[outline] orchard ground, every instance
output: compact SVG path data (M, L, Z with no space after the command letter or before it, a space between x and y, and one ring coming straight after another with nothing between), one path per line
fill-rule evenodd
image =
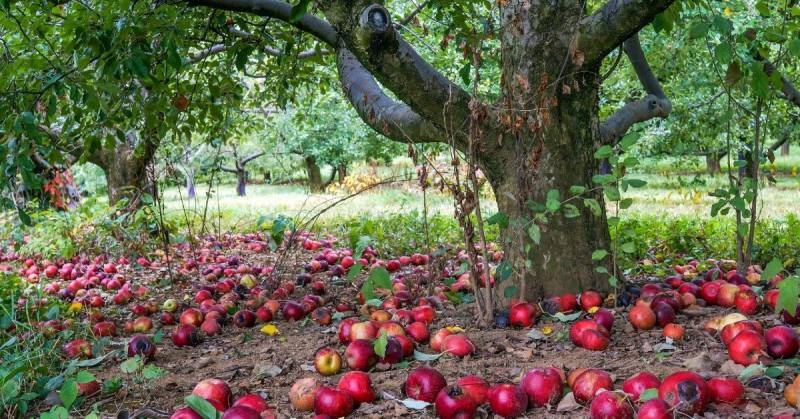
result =
M360 407L352 417L434 417L433 408L417 410L401 403L403 382L411 369L427 363L440 370L450 384L463 375L478 375L491 383L514 381L531 368L553 365L569 370L592 367L611 372L619 389L623 380L645 369L661 377L686 368L706 376L740 376L747 387L745 401L738 405L712 404L707 413L722 417L767 417L793 411L783 398L783 388L796 376L797 359L766 361L775 367L767 378L762 371L733 363L718 336L702 328L708 319L731 312L729 307L692 307L679 312L676 321L687 329L685 339L668 344L659 327L646 331L635 330L627 320L628 307L617 307L610 347L600 352L576 347L568 338L570 322L544 314L532 328L504 328L478 329L473 323L472 306L463 293L441 299L430 333L448 326L460 326L477 347L474 354L462 359L447 355L428 363L411 358L401 365L369 373L380 400ZM342 373L325 378L313 370L314 352L329 345L343 354L345 346L338 343L336 324L321 326L309 320L287 321L278 314L272 323L280 333L272 335L262 332L260 324L250 329L225 324L220 335L206 336L198 346L177 348L169 338L174 326L161 326L155 313L157 355L148 370L124 364L127 334L98 340L93 356L103 358L99 365L85 368L117 391L87 398L77 410L85 414L94 408L106 416L125 412L164 418L181 405L200 379L215 377L228 381L237 396L251 391L263 395L281 418L310 416L293 410L288 401L289 388L298 378L313 377L326 384L335 385ZM217 256L239 258L239 265L274 267L274 274L258 277L270 293L282 282L293 282L318 253L295 246L291 252L270 251L265 243L258 251L248 247L247 242L266 240L265 232L278 214L309 221L318 212L346 196L339 194L308 195L300 186L248 185L248 197L236 197L233 185L221 185L209 201L209 232L217 222L221 231L262 232L259 237L225 236L219 240L171 246L172 276L164 269L121 264L117 268L131 285L148 287L148 294L121 305L111 304L112 292L103 292L107 305L101 311L121 329L136 303L152 301L158 305L173 297L186 307L199 305L193 301L198 288L211 285L202 270L217 263ZM333 232L334 248L353 248L353 238L373 236L375 248L384 249L381 258L388 259L413 252L427 253L435 244L446 243L458 247L459 234L452 218L452 203L447 195L431 190L426 195L433 237L425 238L419 216L423 209L422 194L412 183L375 188L334 205L314 223L320 239ZM694 179L692 174L635 174L649 183L645 188L630 190L626 196L634 198L634 205L619 215L633 221L646 219L665 230L666 219L710 222L708 192L725 181L723 177ZM795 214L800 178L785 173L776 184L764 186L762 218L781 221ZM630 264L629 279L638 283L663 280L675 265L698 254L670 255L665 259L641 259ZM362 272L353 282L334 278L323 270L312 275L326 284L328 307L338 301L353 302L367 274ZM198 200L188 202L177 188L165 189L166 218L179 221L187 208L195 221L203 214L204 186L198 185ZM76 336L91 336L84 308L72 314L56 314L56 319L75 319L73 330L48 342L51 358L65 341ZM415 298L428 296L427 269L406 265L391 276L403 276L411 286ZM530 417L556 416L584 417L589 408L564 401L558 410L538 408L527 412ZM766 328L782 323L764 304L754 317ZM732 242L732 231L702 231L712 243ZM204 254L213 256L197 268L178 273L185 262ZM46 411L60 399L52 397L32 403L33 412ZM461 261L453 251L443 261L452 273L459 270ZM288 299L300 299L311 292L310 286L299 286ZM162 249L145 255L151 260L166 260ZM495 211L490 195L483 200L488 214ZM94 228L85 220L86 225L69 226L80 236L83 228ZM355 314L365 318L365 307L354 304ZM641 237L656 231L641 223ZM432 285L442 288L453 283L442 278ZM423 343L416 350L429 354L436 352ZM27 379L52 380L32 372ZM20 260L7 263L15 271L20 268ZM702 256L730 257L729 253L721 252ZM3 351L13 351L18 342L2 347ZM649 242L636 255L648 255ZM69 312L64 304L57 313ZM236 282L241 273L230 274ZM35 290L50 281L43 279ZM29 381L25 388L35 388Z

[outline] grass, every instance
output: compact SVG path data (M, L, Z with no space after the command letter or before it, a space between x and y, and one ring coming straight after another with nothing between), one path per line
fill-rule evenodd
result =
M370 190L349 198L342 194L310 194L300 186L248 185L246 197L235 196L234 185L221 185L213 194L209 202L209 219L214 220L220 213L223 224L222 229L241 230L250 229L259 217L282 215L307 219L324 210L318 220L322 222L361 217L378 217L395 214L423 213L423 193L414 189L384 186ZM726 179L721 176L711 177L677 176L663 176L655 174L635 174L630 176L648 181L648 186L630 190L623 195L634 199L634 205L619 214L624 218L650 215L666 217L686 216L704 219L710 218L710 207L716 199L708 194L716 188L725 185ZM776 185L764 185L761 191L762 201L759 216L769 219L782 219L788 215L797 213L797 201L800 197L800 177L782 176ZM184 189L168 188L164 193L166 210L172 215L182 216L184 209L197 217L202 214L205 203L205 189L199 186L197 199L187 201ZM453 215L453 203L448 195L430 190L426 193L429 214ZM482 201L486 214L494 213L497 207L492 199L486 198Z

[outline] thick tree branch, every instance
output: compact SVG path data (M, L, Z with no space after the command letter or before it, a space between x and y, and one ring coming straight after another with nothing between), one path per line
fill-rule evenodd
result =
M338 43L338 37L336 32L332 26L327 22L310 14L303 15L300 19L295 22L290 22L290 18L292 5L283 1L269 0L186 0L189 5L196 6L203 6L232 11L249 13L265 17L269 17L284 21L301 30L311 34L333 47L336 47Z
M371 3L367 0L338 2L327 1L321 2L321 6L326 15L338 30L347 47L376 79L421 116L439 127L460 146L466 145L466 133L470 115L469 104L472 98L468 93L442 75L420 56L397 32L392 24L389 12L381 5Z
M259 152L245 158L240 161L242 162L239 163L241 167L244 167L245 165L253 160L258 158L267 153L263 152Z
M635 34L643 27L652 21L655 16L668 8L675 0L609 0L606 4L594 13L581 20L579 27L579 35L576 51L583 53L584 61L588 63L596 62L602 59L626 40Z
M794 86L792 82L782 75L781 76L781 91L784 99L796 106L800 107L800 91ZM776 70L776 66L769 61L765 60L764 63L764 70L767 75L771 76Z
M237 173L239 172L235 169L230 168L228 167L220 166L220 170L221 170L225 172L233 173Z
M643 99L628 103L616 112L607 120L602 123L600 127L601 143L606 144L614 143L628 131L632 125L658 117L665 118L671 113L672 109L671 101L666 96L658 80L650 68L640 44L637 34L625 41L623 48L631 63L641 83L648 95Z
M434 142L443 140L444 134L440 129L414 112L410 107L387 96L371 75L348 49L341 49L338 54L337 60L339 75L344 93L364 122L378 132L393 140L401 142Z

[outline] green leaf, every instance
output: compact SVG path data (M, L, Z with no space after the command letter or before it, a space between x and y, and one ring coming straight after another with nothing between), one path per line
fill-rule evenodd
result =
M373 241L372 237L366 235L359 237L355 246L355 251L353 256L357 258L358 257L362 257L364 250L370 246Z
M577 185L572 185L569 190L570 194L574 195L578 195L583 194L586 190L587 188L583 186Z
M800 39L798 38L794 38L789 41L786 46L789 52L797 58L800 58Z
M759 363L757 364L752 364L748 366L741 371L738 377L739 381L745 381L751 377L758 376L762 375L765 370L764 366Z
M506 287L503 292L504 298L509 299L515 296L519 293L519 288L515 286L511 285L511 286Z
M180 70L183 65L182 59L180 55L177 51L174 41L170 39L166 44L167 54L167 63L175 69Z
M423 362L427 362L434 361L438 360L443 354L444 353L434 354L429 354L421 352L420 352L415 349L414 352L413 356L415 360Z
M96 380L96 377L91 372L83 370L80 370L76 375L76 379L77 383L82 384L91 382Z
M120 364L120 368L123 373L130 374L135 372L139 370L143 365L143 361L140 355L135 356L127 359Z
M465 85L469 85L470 83L470 77L471 65L468 61L459 69L458 73L462 81Z
M774 258L767 264L765 268L762 272L761 279L768 281L775 277L779 273L785 268L782 263L778 258Z
M645 390L640 394L639 401L642 402L646 402L646 401L658 398L658 389L656 388L650 388Z
M778 301L776 305L776 313L780 313L784 310L793 315L797 312L798 296L800 293L800 277L794 276L785 279L778 284L779 294Z
M502 282L509 278L513 272L512 265L507 261L503 261L496 266L495 276L498 283Z
M501 230L507 228L509 224L509 220L506 214L501 212L497 212L488 218L486 221L488 225L498 225Z
M378 267L370 272L368 279L376 288L388 289L392 289L392 285L391 278L389 273L386 269L382 267Z
M152 380L157 379L162 377L167 373L164 369L152 364L149 364L144 367L142 371L142 375L145 379Z
M295 23L299 21L306 13L311 0L300 0L297 4L292 7L289 18L289 23Z
M552 189L548 191L546 198L546 206L547 210L551 212L557 212L561 205L560 200L560 192L556 189Z
M15 379L10 379L4 383L0 392L0 399L4 401L9 401L15 399L18 395L21 389L21 386L19 381Z
M541 236L541 230L540 228L537 224L533 223L528 227L527 232L529 237L534 243L538 245L540 244Z
M705 37L710 27L710 24L706 22L698 22L691 27L689 31L689 39L695 39Z
M374 352L380 357L384 357L386 353L386 349L388 344L388 336L385 331L382 331L379 337L374 341L373 346Z
M601 206L597 200L593 198L588 198L583 200L584 204L584 206L590 209L591 213L595 216L599 216L602 212Z
M608 255L608 251L603 249L594 250L591 257L593 261L599 261L603 259Z
M59 396L63 406L67 409L69 409L77 398L78 392L77 383L73 380L66 380L62 386L59 392Z
M360 291L364 297L365 300L371 300L375 299L375 295L374 288L372 281L366 280L368 281L365 281L360 290Z
M626 242L621 245L620 248L623 252L628 253L634 253L636 250L635 244L632 242Z
M618 142L618 146L623 150L627 150L631 147L636 144L636 143L641 137L641 133L637 132L633 132L626 135Z
M604 159L610 157L613 153L613 148L609 145L603 145L595 151L594 156L595 159Z
M214 407L211 403L199 396L195 395L190 395L184 398L187 405L204 419L218 419L219 415L218 411Z
M576 218L580 216L580 212L579 209L573 204L567 203L562 206L562 210L566 218Z
M637 188L643 187L647 185L647 181L642 180L638 179L627 179L628 184L632 187Z
M622 210L628 209L633 203L634 202L632 198L626 198L619 201L619 209Z
M780 366L770 366L764 371L764 375L771 378L777 378L783 375L784 373L784 368Z
M583 313L580 311L576 311L576 312L569 314L567 314L560 312L555 313L552 317L560 321L561 322L570 322L578 319Z
M359 264L361 263L357 263L350 267L350 268L347 273L346 279L351 282L361 273L363 269L363 265Z

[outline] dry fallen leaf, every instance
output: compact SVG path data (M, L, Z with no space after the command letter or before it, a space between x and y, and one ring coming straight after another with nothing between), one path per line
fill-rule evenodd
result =
M577 403L572 392L568 392L562 399L558 404L556 408L556 412L569 412L577 410L583 407Z

